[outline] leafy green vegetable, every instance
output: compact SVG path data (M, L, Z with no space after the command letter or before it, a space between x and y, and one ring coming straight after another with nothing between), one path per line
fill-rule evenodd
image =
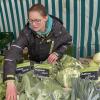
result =
M95 71L99 71L99 67L88 67L86 68L80 69L80 72L87 72L92 71L90 72Z
M69 67L80 69L83 68L83 67L79 60L76 59L70 56L66 55L64 55L62 59L60 61L61 64L64 68Z
M4 83L3 82L2 77L2 73L0 73L0 100L4 100L5 96L5 89L6 87Z
M50 77L43 77L41 78L34 75L33 70L30 71L24 74L17 74L16 77L16 84L19 95L19 100L99 100L100 98L100 85L99 85L100 80L96 81L96 82L89 80L83 80L79 78L78 78L80 73L80 69L83 68L83 67L79 61L72 57L65 55L57 64L53 65L47 64L47 61L46 61L41 64L35 64L35 68L45 68L50 70ZM4 100L5 96L5 86L2 81L2 73L0 73L0 100ZM18 67L26 66L30 65L30 62L25 60L23 64L19 64Z
M30 66L30 61L26 60L23 61L25 62L17 64L17 68L23 67Z
M52 98L56 98L56 94L57 96L58 94L59 98L66 98L66 96L69 96L67 95L65 96L65 92L63 88L57 81L50 77L51 78L45 78L39 79L35 77L33 77L31 72L28 73L21 76L22 78L21 77L20 88L18 82L18 80L16 83L18 87L19 95L20 93L19 98L25 97L25 99L34 100L52 100ZM62 93L61 95L59 94Z
M58 72L55 78L56 78L57 81L63 86L67 88L70 88L71 86L72 80L73 80L78 77L79 77L80 73L79 71L72 68L67 68L63 70Z
M78 78L74 80L72 84L72 92L71 97L73 97L75 98L71 100L78 100L76 99L83 100L99 100L100 98L100 96L98 95L100 95L98 91L95 89L95 84L96 86L95 82L88 79L87 80L85 79L86 80Z

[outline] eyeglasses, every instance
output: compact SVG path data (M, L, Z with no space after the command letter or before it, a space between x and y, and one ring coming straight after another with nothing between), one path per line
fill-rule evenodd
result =
M28 19L28 21L30 24L37 23L35 24L40 24L41 23L41 19L37 19L33 20Z

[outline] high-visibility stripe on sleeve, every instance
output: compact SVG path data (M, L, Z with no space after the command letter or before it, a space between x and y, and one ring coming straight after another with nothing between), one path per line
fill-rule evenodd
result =
M7 78L11 77L14 78L16 76L12 75L7 75Z
M63 46L63 48L67 49L67 46Z
M12 45L10 46L16 47L21 49L23 48L17 45Z
M8 59L3 59L6 61L12 61L14 60Z

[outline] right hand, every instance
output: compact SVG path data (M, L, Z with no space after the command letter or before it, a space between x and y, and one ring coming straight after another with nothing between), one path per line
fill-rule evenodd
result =
M6 100L17 100L17 93L16 86L14 82L14 80L7 80L6 95Z

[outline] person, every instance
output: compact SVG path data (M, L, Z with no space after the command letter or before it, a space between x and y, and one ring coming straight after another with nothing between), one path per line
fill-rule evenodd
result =
M14 80L15 80L16 64L18 60L19 60L22 55L23 50L26 46L28 49L29 57L30 61L41 62L46 60L51 64L55 64L64 54L67 49L68 43L72 41L72 39L70 35L66 30L64 26L62 24L59 19L53 16L48 14L45 7L41 4L35 4L29 9L28 18L28 22L25 26L23 30L20 32L19 36L13 44L12 42L12 44L6 55L5 55L3 72L4 80L6 83L7 84L6 89L6 100L16 100L17 98L17 91L16 86Z

